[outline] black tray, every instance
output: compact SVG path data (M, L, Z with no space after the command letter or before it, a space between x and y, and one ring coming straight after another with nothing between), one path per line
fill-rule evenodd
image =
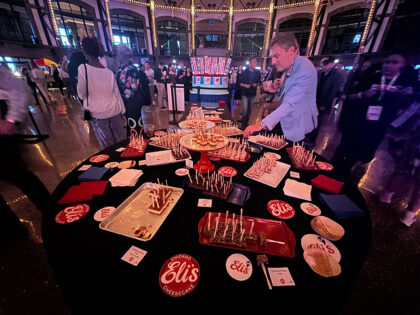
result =
M201 190L193 188L188 185L190 179L186 178L183 183L183 187L184 191L192 192L195 193L203 195L215 199L228 202L234 204L241 206L243 206L250 197L251 195L251 191L249 187L248 186L235 183L233 183L234 185L232 190L229 194L227 199L224 199L203 193Z

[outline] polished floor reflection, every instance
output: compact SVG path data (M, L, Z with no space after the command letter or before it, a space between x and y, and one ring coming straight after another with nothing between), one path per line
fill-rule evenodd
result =
M418 271L420 259L420 222L416 222L412 227L407 228L398 221L410 195L409 189L403 194L394 197L392 205L381 203L375 194L392 171L392 162L386 152L386 143L382 143L366 174L360 169L356 169L353 174L353 181L357 184L367 203L371 213L373 229L373 238L370 252L342 314L389 314L420 313L420 309L415 299L420 291L420 275ZM59 288L56 284L42 245L41 232L41 216L29 200L16 188L0 181L0 193L21 219L26 229L27 233L10 242L0 239L0 314L27 314L31 313L54 314L69 314L68 308ZM29 167L44 183L51 193L58 183L79 163L100 150L90 125L80 119L80 105L75 101L61 95L54 91L58 104L47 106L43 110L37 106L31 107L31 111L42 133L50 135L44 142L25 145L25 158ZM315 150L327 159L331 158L340 140L336 125L340 112L333 110L330 114L321 116L321 126ZM263 112L262 107L258 106L251 116L250 123L260 120ZM233 106L233 116L237 121L240 117L240 106ZM31 126L26 129L27 134L35 134L35 128Z

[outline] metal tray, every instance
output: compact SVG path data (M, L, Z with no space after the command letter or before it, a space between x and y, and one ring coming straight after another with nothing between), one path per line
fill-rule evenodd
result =
M146 182L133 193L123 202L118 207L114 212L98 225L101 229L128 237L141 241L148 241L152 239L160 227L172 210L182 195L184 190L180 188L168 186L173 191L169 197L169 204L165 210L160 214L155 214L148 211L148 208L151 203L151 199L148 195L153 184L150 182ZM140 226L146 226L148 231L151 232L151 237L147 239L142 239L134 235L135 229Z
M150 152L146 153L146 165L149 166L154 166L170 164L181 162L192 158L188 151L188 157L184 159L176 159L172 154L171 150L165 150L163 151Z
M282 146L278 148L273 147L260 143L257 142L254 137L257 137L255 136L250 136L248 139L248 141L266 148L277 151L287 146L288 144L287 140L286 143Z
M276 161L276 167L272 169L272 173L264 173L259 179L248 176L248 173L249 169L244 173L244 177L246 177L274 188L276 188L282 180L287 174L291 166L291 165L284 163Z

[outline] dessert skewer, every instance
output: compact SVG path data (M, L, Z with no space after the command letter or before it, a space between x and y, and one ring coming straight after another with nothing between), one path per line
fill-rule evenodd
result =
M259 266L261 265L263 271L268 285L269 290L272 290L272 287L266 271L265 264L268 263L268 257L265 255L257 255L257 261Z

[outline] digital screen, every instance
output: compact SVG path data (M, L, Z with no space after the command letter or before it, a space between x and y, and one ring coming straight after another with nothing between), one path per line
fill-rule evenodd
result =
M359 43L361 38L361 34L356 34L353 39L353 43Z

